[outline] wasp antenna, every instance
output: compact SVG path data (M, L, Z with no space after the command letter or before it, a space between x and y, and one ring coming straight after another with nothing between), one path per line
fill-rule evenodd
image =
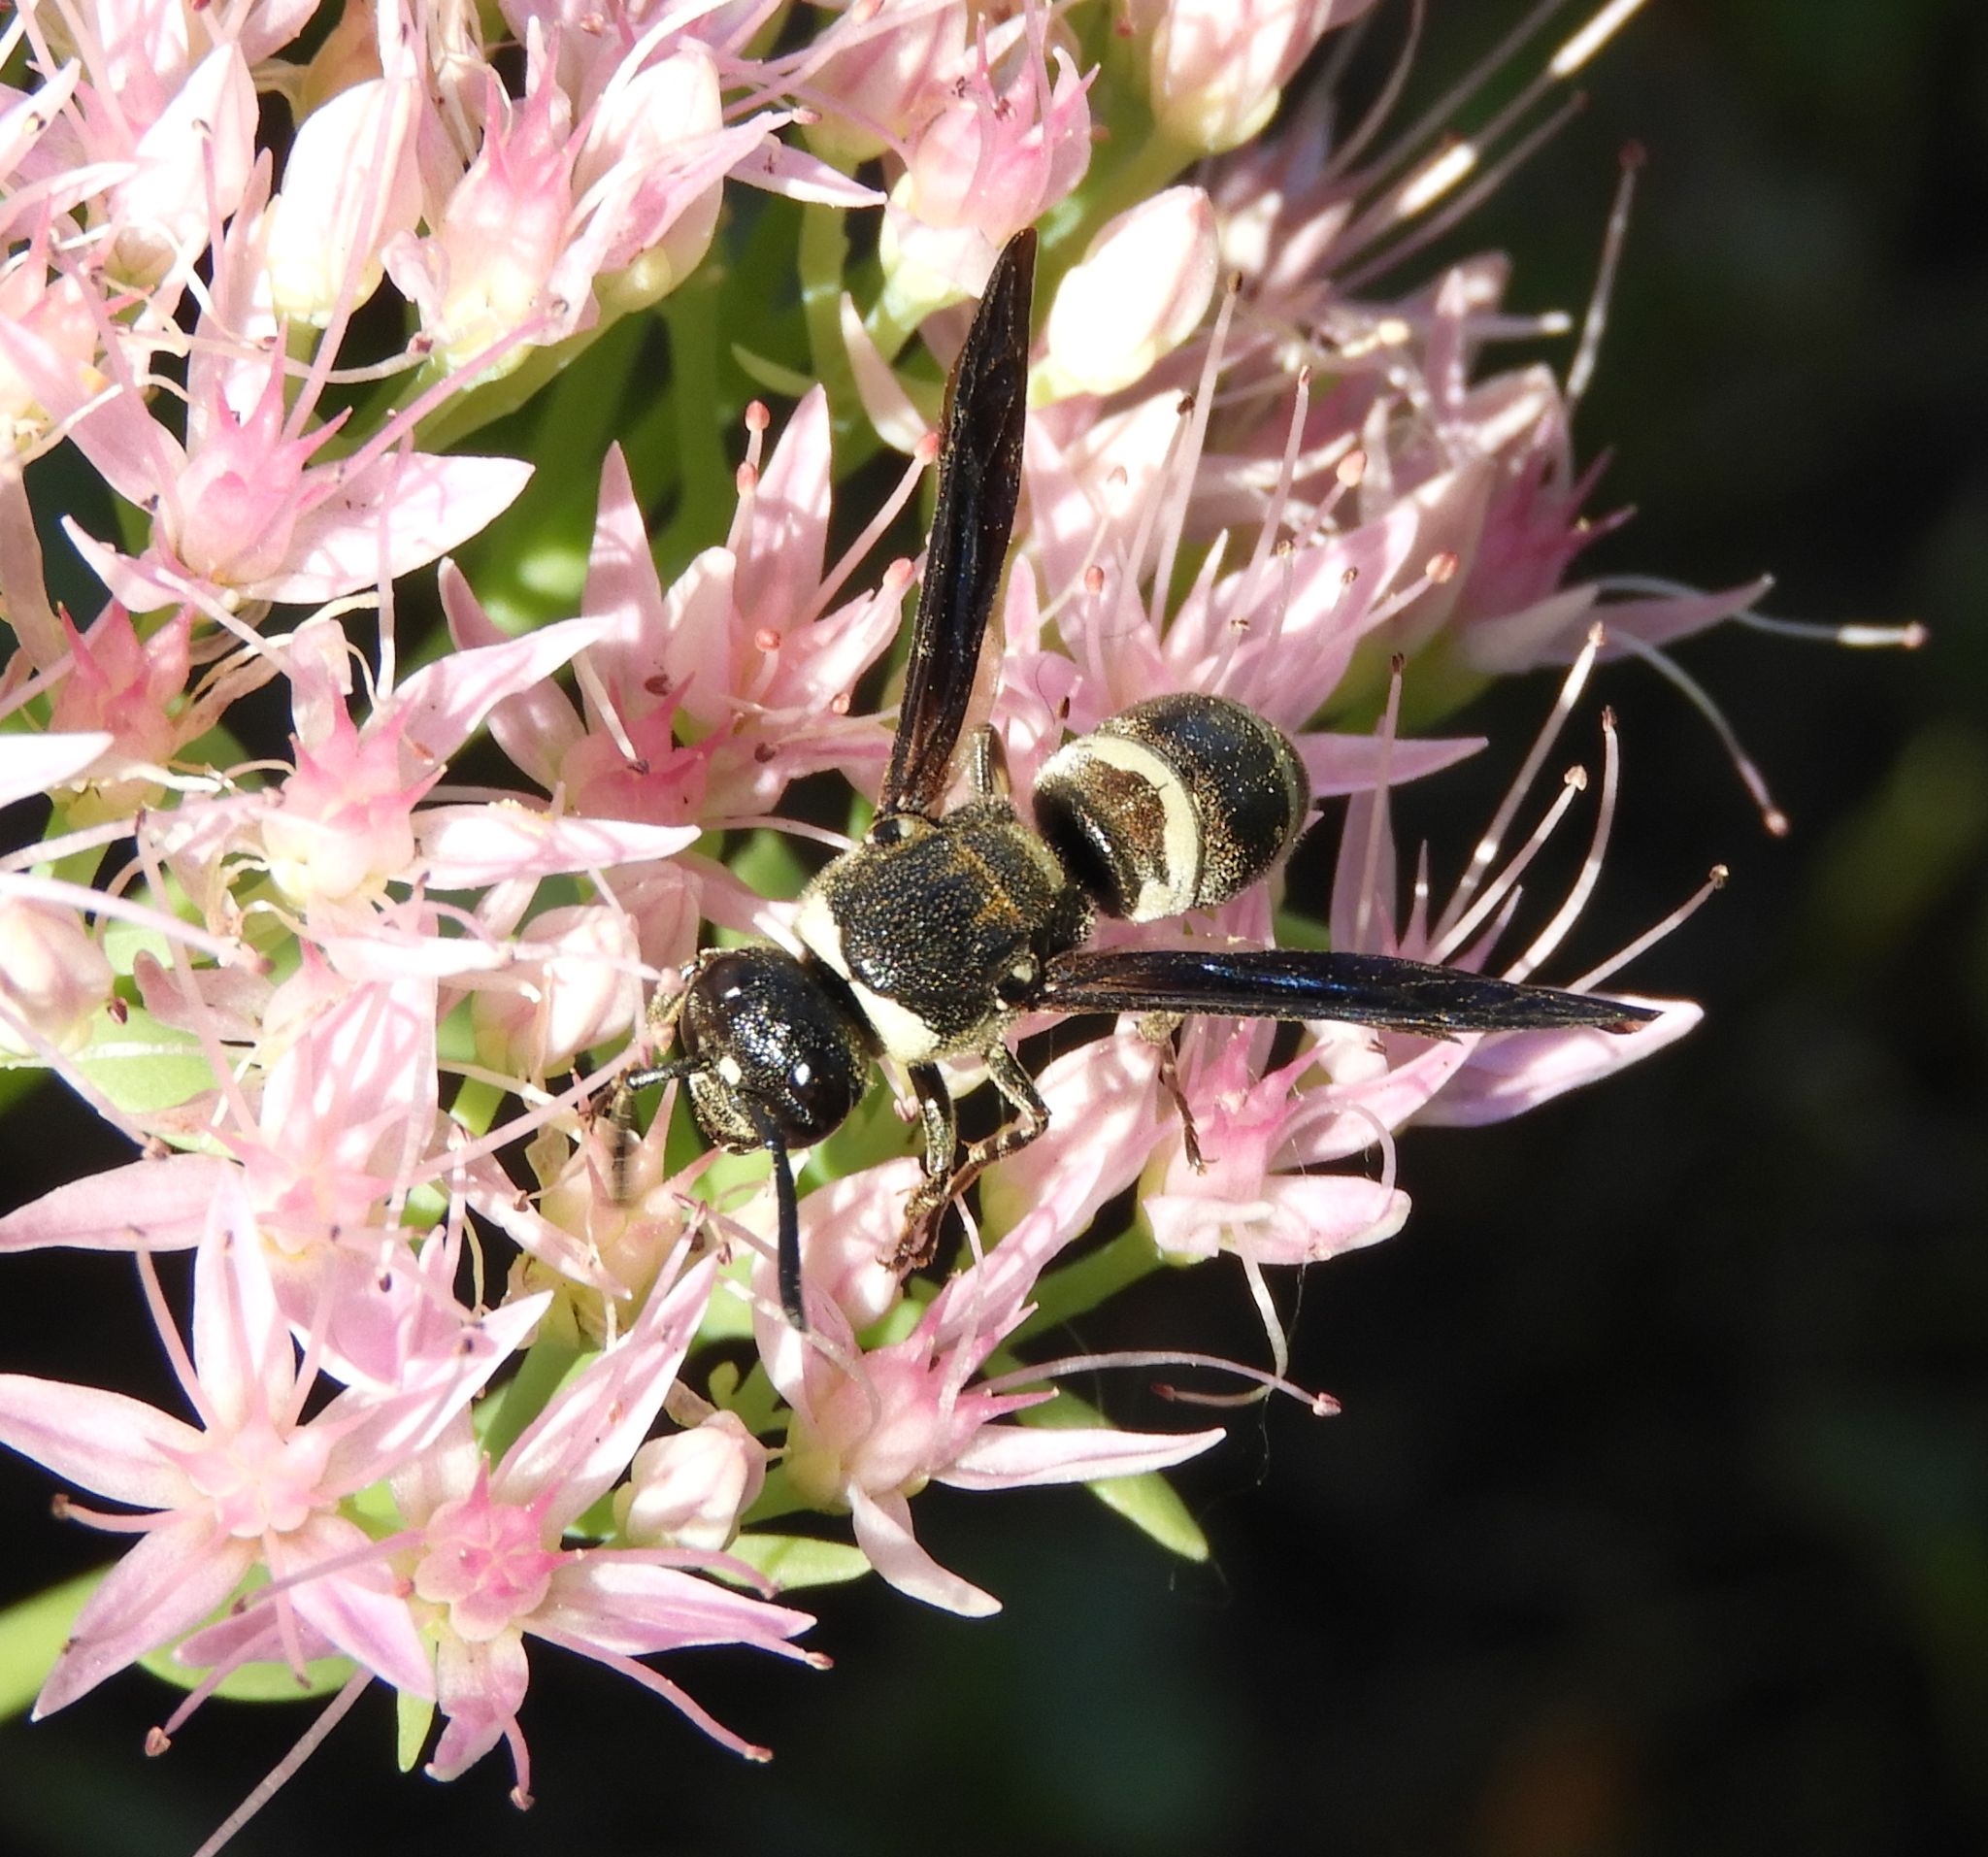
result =
M751 1098L741 1098L742 1104L771 1159L777 1205L777 1269L780 1306L789 1323L799 1333L806 1334L809 1329L803 1293L797 1197L787 1146L773 1117Z

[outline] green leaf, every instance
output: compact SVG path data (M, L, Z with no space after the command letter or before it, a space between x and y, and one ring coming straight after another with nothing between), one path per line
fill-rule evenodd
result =
M433 1719L435 1706L433 1702L396 1690L396 1759L399 1772L411 1772L418 1761Z
M794 1490L784 1463L776 1462L770 1465L760 1494L742 1518L746 1523L761 1523L813 1506L803 1502Z
M1189 1561L1206 1562L1210 1556L1209 1543L1181 1498L1160 1472L1149 1472L1093 1481L1087 1485L1094 1496L1168 1551ZM1096 1409L1063 1390L1054 1401L1018 1413L1020 1422L1049 1429L1065 1429L1108 1423Z
M734 343L731 347L731 354L743 372L757 385L787 398L798 400L812 386L812 378L801 372L784 367L769 358L754 353L742 344Z
M257 1662L241 1667L220 1681L212 1694L234 1701L264 1703L295 1702L335 1693L348 1682L357 1667L348 1658L336 1657L308 1662L302 1678L286 1665ZM138 1659L139 1666L175 1688L189 1691L206 1679L207 1671L175 1663L170 1650L160 1649Z
M1160 1473L1150 1472L1094 1483L1088 1487L1102 1503L1152 1539L1161 1547L1185 1560L1204 1564L1211 1555L1209 1542L1178 1494Z
M35 1062L0 1066L0 1112L6 1111L26 1099L41 1086L48 1077L47 1070Z
M72 1631L76 1617L108 1570L100 1568L58 1584L0 1611L0 1719L10 1719L29 1707Z
M128 1006L124 1024L116 1024L106 1015L96 1021L92 1042L72 1060L93 1085L123 1111L141 1116L176 1107L214 1087L214 1072L194 1034L164 1025L139 1005Z
M1022 1341L1092 1310L1123 1288L1159 1269L1166 1260L1156 1247L1143 1218L1138 1219L1130 1228L1100 1247L1040 1277L1031 1297L1035 1310L1008 1340L1011 1348Z
M790 836L763 828L750 833L735 854L726 860L734 876L759 895L771 899L787 899L797 896L807 883L809 874L797 855Z
M750 1256L742 1251L719 1273L719 1280L696 1334L699 1345L750 1341L753 1333L753 1311L749 1300L725 1289L724 1280L746 1282L750 1271Z
M752 1366L741 1379L734 1364L722 1362L710 1380L710 1395L713 1403L734 1413L757 1437L784 1427L788 1417L778 1392L765 1373L763 1364L755 1356ZM732 1368L732 1382L721 1395L719 1374L726 1367Z
M497 1395L483 1403L478 1412L480 1440L493 1463L501 1458L564 1383L580 1371L593 1354L563 1338L542 1333L527 1350L519 1369Z
M784 1591L847 1582L865 1575L871 1569L866 1556L854 1545L812 1537L776 1534L742 1534L728 1551L772 1579Z
M1330 930L1323 922L1290 910L1278 910L1275 916L1274 934L1276 946L1329 951L1332 946Z

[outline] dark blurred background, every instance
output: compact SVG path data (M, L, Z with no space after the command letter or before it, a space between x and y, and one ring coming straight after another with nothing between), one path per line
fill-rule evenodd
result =
M1988 1849L1988 1253L1982 1227L1988 993L1988 22L1953 0L1657 0L1592 72L1590 108L1445 249L1509 249L1517 307L1582 306L1623 143L1649 151L1601 368L1580 418L1584 453L1617 449L1598 506L1640 510L1597 563L1721 585L1773 569L1775 612L1823 619L1925 620L1933 642L1917 656L1841 651L1728 631L1682 650L1769 774L1795 832L1769 840L1702 721L1645 670L1614 666L1600 684L1624 720L1625 802L1602 894L1574 960L1599 959L1726 859L1733 886L1636 970L1637 985L1703 999L1706 1027L1628 1077L1495 1131L1412 1135L1401 1157L1416 1211L1399 1239L1310 1274L1293 1373L1345 1402L1330 1423L1273 1409L1183 1480L1216 1562L1182 1568L1073 1491L919 1499L932 1551L1005 1597L1001 1620L969 1625L870 1585L819 1595L827 1676L713 1651L672 1667L716 1713L779 1751L765 1772L730 1761L630 1684L539 1654L525 1718L542 1805L519 1818L501 1755L448 1790L391 1773L391 1709L374 1696L235 1848L632 1852L1363 1852L1493 1857L1709 1857L1773 1849L1848 1857ZM163 1762L138 1755L161 1692L132 1675L50 1723L0 1728L0 1843L21 1851L117 1853L190 1849L303 1729L299 1711L211 1708ZM132 1321L127 1271L23 1262L7 1273L8 1362L60 1374L77 1322ZM1144 1335L1250 1347L1241 1289L1199 1275L1143 1286L1127 1317ZM10 1595L74 1567L75 1537L45 1521L46 1479L3 1463ZM1431 98L1523 9L1438 3L1414 86ZM1543 678L1503 691L1469 716L1515 756L1550 697ZM50 1151L9 1155L21 1193L102 1162L67 1128ZM1504 768L1446 776L1442 817L1481 819ZM1112 1409L1140 1423L1138 1389L1118 1386Z

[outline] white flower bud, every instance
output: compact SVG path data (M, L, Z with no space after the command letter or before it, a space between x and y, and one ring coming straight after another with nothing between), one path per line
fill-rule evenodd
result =
M471 1002L479 1057L492 1068L523 1077L541 1077L565 1068L577 1054L632 1024L640 1009L639 950L633 923L624 912L598 903L546 911L527 924L522 936L533 951L504 972L505 986L479 990Z
M1043 385L1052 397L1111 393L1139 380L1199 326L1213 293L1218 262L1214 214L1209 197L1200 187L1180 186L1165 190L1116 217L1101 230L1081 262L1063 279L1048 317Z
M74 1051L89 1042L91 1017L111 994L114 977L110 964L74 910L32 901L0 897L0 1053L36 1060L40 1055L28 1034L30 1030L61 1052Z
M413 231L419 217L420 195L413 134L416 94L410 82L375 79L344 89L302 120L285 166L282 191L272 201L266 255L273 308L279 315L323 327L342 301L354 307L370 298L383 275L379 252L390 237Z
M1276 112L1282 87L1329 27L1345 23L1372 4L1372 0L1170 0L1152 26L1149 53L1149 91L1155 118L1173 141L1209 154L1236 148L1258 133ZM1148 1L1133 14L1136 28L1157 11Z
M628 1483L614 1494L615 1516L630 1542L646 1546L671 1544L714 1551L726 1547L737 1534L740 1516L757 1498L764 1483L768 1453L737 1415L721 1409L693 1429L649 1441L634 1455Z

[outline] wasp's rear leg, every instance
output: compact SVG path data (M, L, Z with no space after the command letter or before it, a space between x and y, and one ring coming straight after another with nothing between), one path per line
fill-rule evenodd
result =
M1178 1044L1182 1015L1172 1012L1156 1012L1143 1015L1138 1026L1139 1036L1159 1047L1157 1081L1172 1101L1181 1124L1184 1153L1196 1175L1207 1172L1193 1112L1180 1084L1177 1068Z

